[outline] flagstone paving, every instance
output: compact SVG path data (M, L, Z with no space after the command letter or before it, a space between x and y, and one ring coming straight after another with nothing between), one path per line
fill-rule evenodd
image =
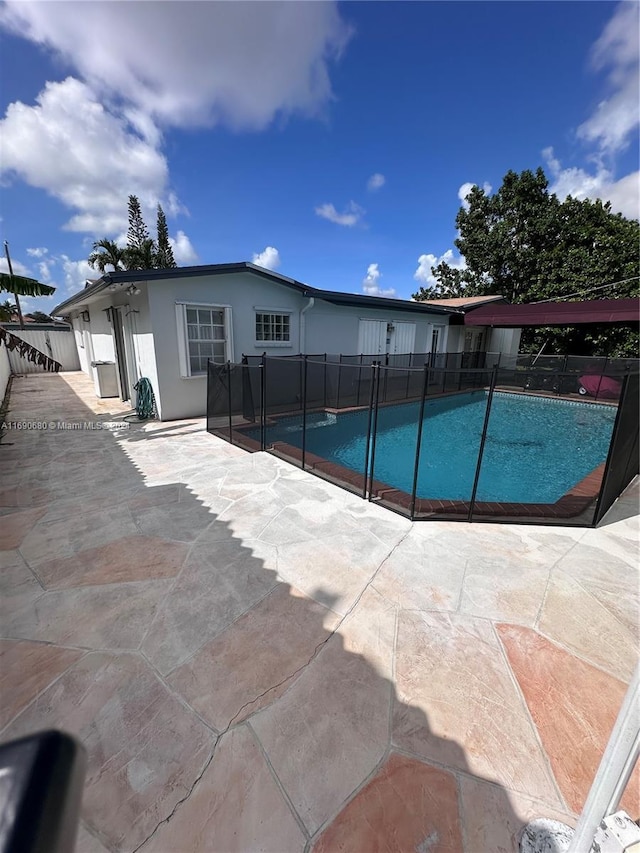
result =
M205 432L202 421L128 424L120 401L95 399L92 382L80 372L14 378L8 420L52 423L56 428L8 431L0 444L0 723L3 742L53 725L78 735L89 756L77 853L244 853L250 851L337 853L473 853L516 851L521 826L538 816L575 824L638 654L638 482L632 485L597 530L438 522L414 524L264 453L248 454ZM636 771L623 802L634 818L640 817L640 783ZM81 429L58 429L58 422L81 424ZM121 424L117 428L95 429L105 421Z

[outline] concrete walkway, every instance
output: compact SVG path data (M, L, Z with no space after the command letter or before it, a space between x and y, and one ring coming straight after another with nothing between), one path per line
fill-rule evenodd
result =
M638 486L632 487L597 530L499 525L409 522L265 454L249 454L205 433L202 422L156 423L113 429L95 428L123 416L122 404L96 400L88 378L78 373L21 377L14 381L8 419L37 425L7 432L0 445L1 690L0 737L5 741L52 725L76 733L88 748L89 762L78 847L79 853L230 851L397 853L515 851L522 824L541 815L572 823L584 800L636 660L638 628ZM640 814L637 774L624 801L633 818Z

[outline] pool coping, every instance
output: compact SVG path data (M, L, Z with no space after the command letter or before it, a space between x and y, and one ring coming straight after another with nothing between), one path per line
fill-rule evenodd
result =
M532 519L572 519L584 513L599 496L606 464L602 462L553 503L538 503L475 501L473 505L473 516ZM469 516L471 501L416 498L414 506L411 494L374 478L368 485L371 499L414 520ZM302 449L285 442L276 441L266 450L301 468L365 497L365 475L355 471L305 450L305 465L302 467ZM250 452L262 451L260 443L246 434L247 429L255 429L255 423L232 424L232 433L241 435L238 445ZM309 409L307 414L326 413L336 415L368 410L368 406L359 405L338 410L328 407ZM299 416L300 411L269 415L267 423L272 426L286 417ZM487 390L479 388L434 395L434 399ZM553 394L553 400L592 405L595 401L568 399ZM387 401L378 405L382 407L417 402L413 398L400 401ZM549 398L549 394L505 391L504 393L517 393L532 397ZM227 438L229 433L226 429L213 428L213 432Z

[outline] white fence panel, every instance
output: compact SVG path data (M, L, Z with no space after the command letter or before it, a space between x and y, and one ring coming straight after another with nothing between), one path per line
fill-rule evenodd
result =
M43 353L61 364L61 369L70 371L81 370L74 336L72 330L10 329L13 334L30 344ZM45 368L30 361L26 358L21 357L15 349L9 353L9 359L13 373L18 374L44 372Z
M11 371L7 348L2 344L0 344L0 404L3 400Z

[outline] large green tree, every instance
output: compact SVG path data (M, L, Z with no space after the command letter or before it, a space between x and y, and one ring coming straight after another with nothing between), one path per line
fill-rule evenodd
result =
M640 223L612 212L609 203L569 198L562 202L549 191L547 178L540 167L535 173L527 170L519 174L509 170L497 192L490 195L477 186L473 187L456 218L459 236L454 243L467 264L464 269L453 268L445 262L431 269L437 283L432 287L422 287L413 297L418 300L440 298L447 296L500 294L513 303L561 299L580 299L617 298L638 295ZM637 355L638 343L637 329L581 326L573 329L524 329L521 349L535 351L546 343L545 352L576 353L610 355Z
M157 268L163 269L168 268L175 268L177 265L175 261L169 238L168 228L165 214L160 204L158 204L157 211L157 239L156 264Z
M142 215L140 202L137 196L130 195L128 201L128 221L127 244L125 251L125 260L127 269L132 270L156 268L156 249L155 242L150 238L148 229Z

